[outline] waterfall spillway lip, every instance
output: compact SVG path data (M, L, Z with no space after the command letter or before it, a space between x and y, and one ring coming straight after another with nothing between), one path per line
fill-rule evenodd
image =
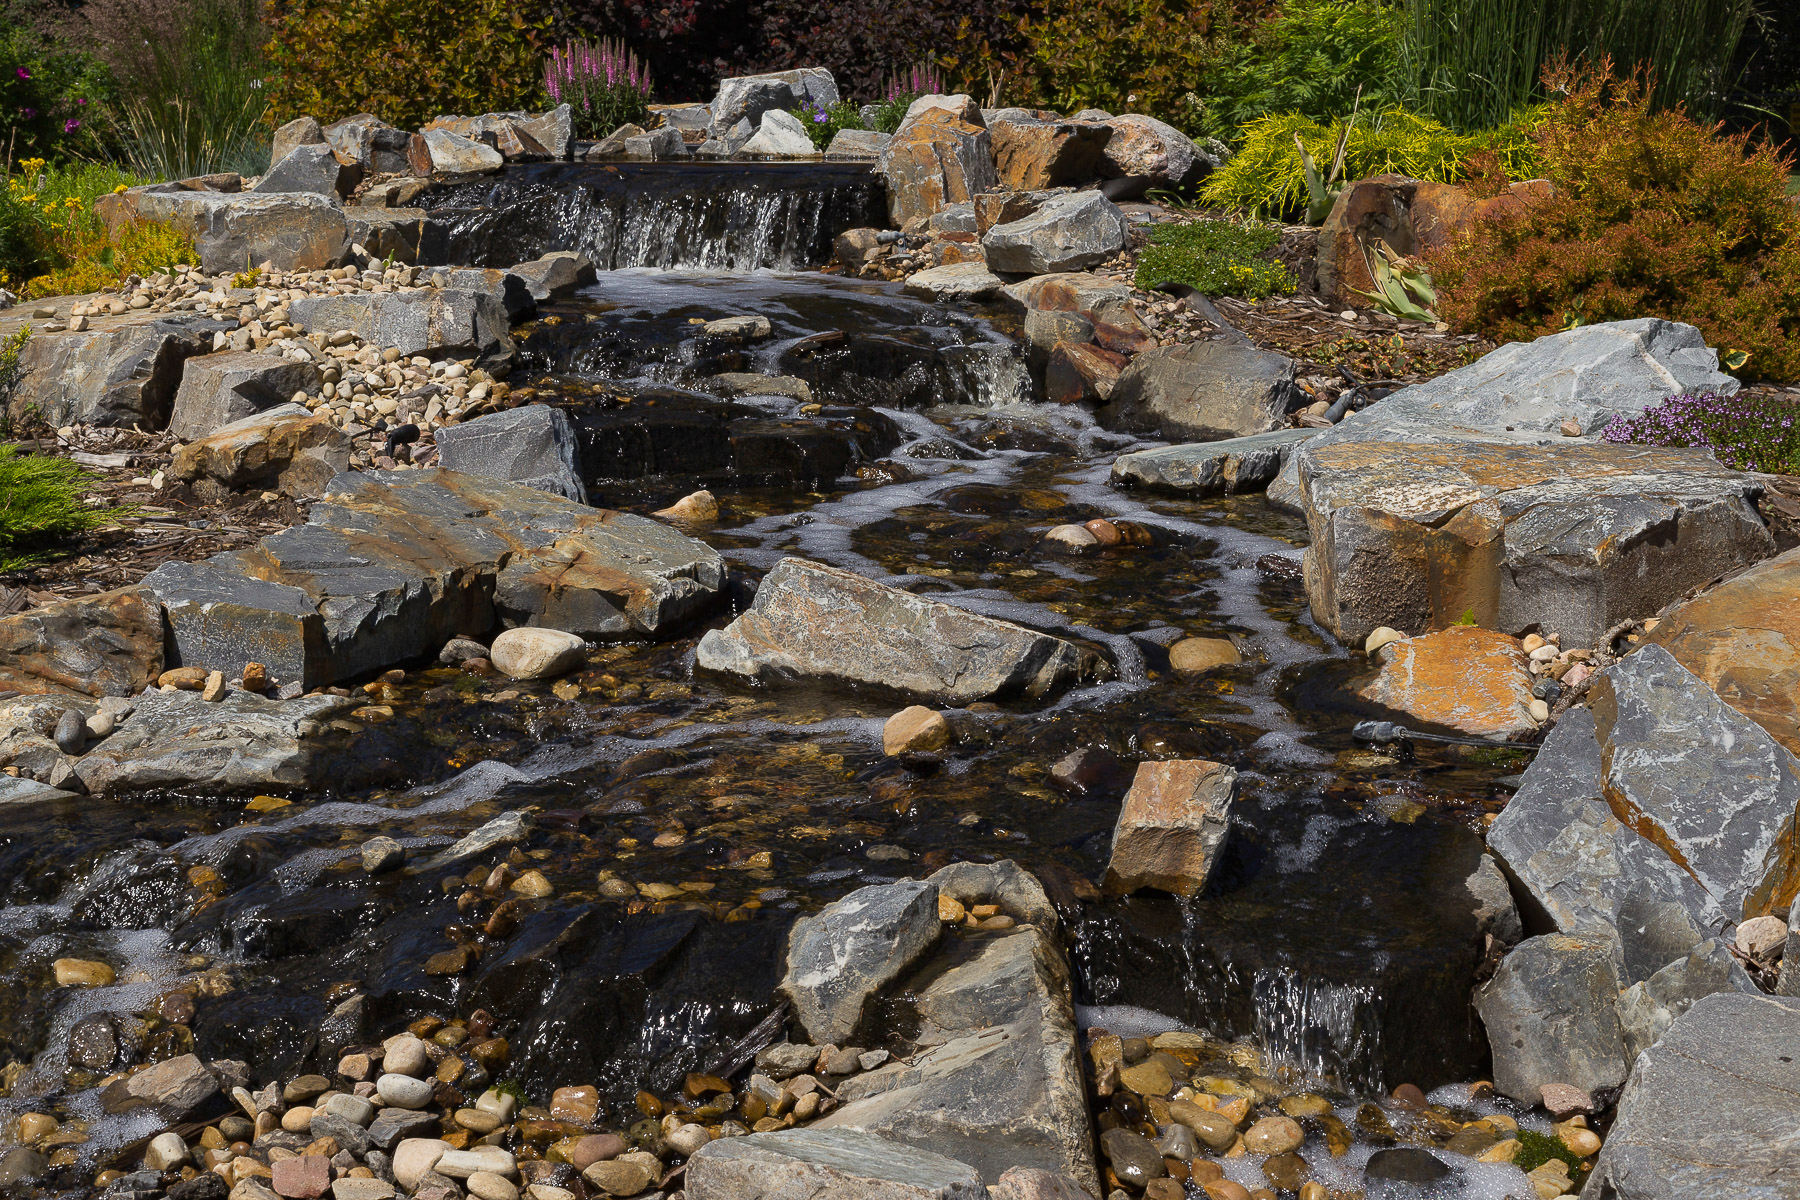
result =
M832 238L849 227L887 225L883 181L865 163L555 163L512 166L494 175L435 185L418 202L432 217L432 226L423 236L435 242L434 257L475 266L505 267L558 250L585 250L600 268L657 267L737 272L765 269L792 270L821 265L830 258Z

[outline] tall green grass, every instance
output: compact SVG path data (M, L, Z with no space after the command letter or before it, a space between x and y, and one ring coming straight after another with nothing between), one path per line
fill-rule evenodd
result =
M1544 98L1539 79L1545 63L1560 57L1596 63L1607 56L1624 71L1646 66L1654 77L1659 106L1680 104L1703 119L1718 114L1728 87L1730 66L1754 0L1404 0L1405 24L1400 50L1400 75L1407 100L1414 107L1458 129L1469 130L1501 126L1518 107Z

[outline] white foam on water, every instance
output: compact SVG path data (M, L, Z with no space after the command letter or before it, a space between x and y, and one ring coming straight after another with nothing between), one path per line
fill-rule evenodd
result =
M1076 1004L1074 1008L1077 1028L1081 1030L1100 1028L1121 1037L1151 1037L1162 1033L1188 1028L1183 1023L1165 1015L1146 1008L1123 1005L1106 1005L1092 1006Z

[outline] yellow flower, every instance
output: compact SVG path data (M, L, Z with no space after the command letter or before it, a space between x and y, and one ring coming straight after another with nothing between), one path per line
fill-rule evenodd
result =
M21 203L29 205L36 203L37 197L35 193L24 195L20 197Z
M65 199L64 204L66 208L75 211L80 211L83 207L83 201L81 197L77 196L70 196Z
M128 189L128 185L120 184L113 189L113 194L124 194Z

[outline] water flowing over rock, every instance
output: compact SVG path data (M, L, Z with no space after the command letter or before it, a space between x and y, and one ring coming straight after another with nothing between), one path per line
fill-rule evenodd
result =
M1619 1101L1617 1115L1594 1170L1589 1186L1617 1200L1672 1200L1699 1195L1793 1197L1800 1177L1800 1149L1791 1137L1796 1093L1800 1093L1800 1068L1792 1049L1800 1038L1800 1000L1722 992L1702 999L1677 1020L1660 1042L1638 1058Z
M921 880L859 888L815 915L797 920L790 933L783 992L794 1002L796 1019L816 1044L846 1044L862 1020L865 1003L936 944L940 931L937 887Z
M226 426L288 403L297 392L318 392L320 369L311 361L297 362L269 353L225 351L187 359L168 423L169 431L185 442L204 437Z
M1052 196L1023 218L989 228L981 241L988 265L996 271L1035 275L1084 271L1113 257L1127 244L1127 222L1118 207L1097 192L1085 191Z
M708 631L697 649L697 666L757 680L824 679L878 687L957 704L1020 695L1041 699L1095 673L1084 652L1069 642L878 583L841 569L787 557L765 578L750 609L723 630Z
M156 680L163 670L163 633L161 613L153 593L140 585L128 588L58 601L27 612L0 619L0 690L36 693L69 691L93 696L131 696Z
M349 468L353 445L351 438L322 416L316 416L300 405L284 405L218 427L205 436L177 449L168 472L173 479L189 482L205 480L229 489L268 488L292 497L319 498L333 479Z
M1500 739L1531 731L1536 725L1529 714L1533 678L1519 641L1507 635L1471 626L1456 626L1439 632L1392 642L1380 652L1381 664L1376 676L1359 690L1360 697L1426 722L1473 736Z
M440 430L436 437L440 465L448 470L509 480L586 505L588 495L579 469L579 454L574 427L563 409L534 404L482 417Z
M1113 485L1138 486L1160 491L1201 495L1236 494L1260 490L1276 477L1294 449L1319 431L1311 429L1292 429L1218 441L1155 448L1121 455L1114 461L1111 472Z
M1110 403L1097 414L1106 428L1157 434L1171 439L1210 440L1245 437L1277 430L1299 393L1295 380L1295 363L1286 356L1219 339L1144 351L1135 358L1116 383Z
M1773 542L1754 505L1762 486L1751 476L1724 469L1707 452L1579 443L1535 447L1474 442L1425 444L1329 441L1323 434L1301 445L1293 454L1312 543L1305 556L1309 600L1316 620L1341 639L1359 641L1380 625L1413 632L1450 625L1468 615L1482 627L1517 633L1533 626L1561 634L1565 646L1591 646L1620 619L1655 611L1689 588L1773 553Z
M709 1142L689 1161L684 1189L690 1200L812 1200L819 1197L867 1197L882 1200L987 1200L980 1176L964 1163L880 1137L847 1130L807 1129L777 1131Z
M1489 831L1489 843L1529 902L1528 922L1573 934L1606 929L1622 940L1623 985L1643 979L1700 939L1698 932L1761 914L1793 893L1800 870L1793 851L1800 797L1800 763L1762 728L1733 710L1660 646L1644 646L1600 674L1589 691L1591 709L1572 709L1553 730L1514 797ZM1633 943L1648 937L1662 950L1640 954ZM1672 932L1659 932L1673 918Z
M724 582L723 563L711 548L649 518L583 506L518 484L440 470L346 475L335 482L305 524L265 538L257 547L194 563L166 563L145 580L163 602L178 660L234 675L246 661L261 662L282 680L298 680L309 688L434 652L453 635L482 633L499 621L559 628L595 640L664 636L714 603Z

